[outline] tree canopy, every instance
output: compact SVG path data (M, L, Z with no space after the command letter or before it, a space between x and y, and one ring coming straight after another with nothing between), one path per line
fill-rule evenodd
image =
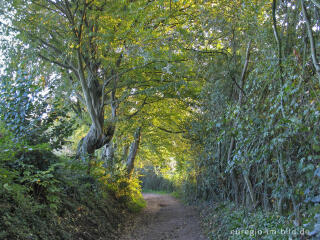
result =
M126 167L126 177L134 179L132 170L152 166L174 182L188 200L226 201L252 209L275 210L284 215L291 215L297 227L309 222L314 236L319 235L316 213L319 201L319 81L320 71L318 51L319 47L319 1L315 0L209 0L163 0L157 1L125 0L121 1L105 0L9 0L1 3L1 50L6 59L2 76L0 113L3 123L10 127L16 137L25 137L31 144L50 141L52 148L69 147L65 142L76 141L76 154L90 169L98 158L111 176L115 176Z

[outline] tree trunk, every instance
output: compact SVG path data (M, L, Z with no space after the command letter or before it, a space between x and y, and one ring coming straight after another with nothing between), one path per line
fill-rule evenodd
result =
M130 147L130 151L127 160L127 172L129 176L131 175L134 169L134 163L137 152L139 147L141 134L141 127L138 127L137 131L135 133L134 137L134 141L131 145Z
M126 162L128 156L129 146L127 143L123 148L123 152L122 161L125 162Z
M115 149L114 144L110 141L109 143L104 146L101 155L101 159L103 162L103 167L108 168L112 168L114 164L113 162L114 158Z
M234 200L236 203L237 205L239 202L238 198L239 192L238 185L237 178L236 180L234 169L232 169L231 172L231 182L234 194ZM235 138L233 137L232 136L228 152L227 162L228 164L231 160L232 154L233 149L234 151L235 142Z
M110 123L105 123L104 116L105 96L104 90L105 82L103 86L102 86L96 77L98 69L92 70L95 74L89 72L86 77L84 70L83 56L78 50L78 64L79 66L77 76L79 79L81 84L85 102L89 115L91 119L91 126L89 131L87 134L79 144L78 149L77 156L84 160L89 154L89 157L98 149L109 143L114 135L115 127L114 120Z
M83 161L85 162L88 157L90 158L95 151L96 150L104 146L110 142L113 136L115 130L114 126L108 126L108 127L105 132L103 132L99 130L92 124L89 131L85 137L79 142L78 147L77 154L77 158L79 158Z
M264 186L263 193L263 204L265 212L270 210L269 198L268 191L268 178L269 174L268 163L268 159L269 158L265 157L264 162L264 173L263 188Z
M278 158L278 164L280 171L281 176L283 179L284 184L286 188L286 189L290 190L289 189L293 190L293 186L291 186L289 185L286 173L286 171L283 164L282 160L283 160L282 152L280 150ZM296 201L293 191L292 191L290 195L291 200L293 205L293 208L295 216L297 222L300 222L300 215L299 206Z
M252 185L247 173L243 173L243 176L247 186L252 203L254 209L255 208L257 204L256 201L255 196Z
M240 80L240 84L241 86L235 82L237 86L239 89L239 94L238 103L241 108L243 101L243 97L245 94L244 89L247 72L249 61L251 44L251 40L250 40L247 47L246 52L246 56L245 63L243 67ZM238 200L239 194L239 189L238 182L235 175L235 171L233 168L231 171L231 181L234 193L234 201L238 204L239 202L239 198ZM232 153L234 149L236 144L236 140L234 136L232 136L228 152L227 161L228 164L231 161ZM240 114L239 112L233 124L234 127L236 127L236 123Z

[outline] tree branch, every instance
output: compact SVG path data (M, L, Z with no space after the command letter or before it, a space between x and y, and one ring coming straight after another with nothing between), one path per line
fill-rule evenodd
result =
M276 4L277 4L276 0L273 0L272 7L272 12L273 26L274 34L276 41L278 45L279 68L280 72L281 85L283 86L284 82L283 76L282 61L282 43L280 38L279 35L276 23Z
M239 89L242 93L245 97L246 95L246 93L245 92L240 85L239 85L234 76L233 77L229 71L229 73L230 77L237 87L238 89L239 87Z
M154 63L160 62L164 62L162 61L153 61L148 63L147 63L143 65L132 67L123 71L119 73L113 74L107 79L104 82L102 86L102 97L103 101L101 103L101 109L104 105L104 101L106 93L105 94L105 89L106 87L114 78L119 77L131 71L144 68L145 67Z
M90 94L90 91L87 84L85 77L83 66L82 58L80 50L80 48L78 48L77 51L78 62L79 68L78 70L79 78L81 84L85 99L87 108L91 118L92 122L96 128L99 132L102 132L102 127L100 123L97 115L92 104L92 98Z
M320 3L317 2L317 0L311 0L314 5L319 8L320 8Z
M137 153L139 146L141 138L141 127L138 127L134 135L134 140L130 147L130 150L129 155L127 159L127 172L129 177L130 177L134 169L134 164Z
M84 98L76 91L75 92L76 96L83 105L86 105L85 102Z
M320 76L320 66L318 62L318 60L316 54L316 49L314 41L314 39L311 26L307 13L304 3L304 0L301 0L301 4L303 16L306 26L308 34L310 44L310 48L312 59L312 61L318 75L319 78Z
M153 125L155 127L165 132L172 134L179 134L187 132L185 131L174 131L166 129L162 127L155 126Z
M240 104L241 104L243 96L243 93L245 96L244 87L245 83L245 79L246 75L249 62L250 54L251 40L249 40L247 48L246 53L245 63L243 68L240 81L241 85L241 91L239 95L239 100Z
M208 51L210 50L199 50L191 48L192 49L187 48L183 48L186 49L184 50L191 51L203 54L221 54L227 56L228 56L228 53L224 51L214 50Z
M130 119L136 115L143 109L144 105L146 105L146 101L148 97L145 97L144 101L143 102L140 106L138 110L132 114L128 116L128 119Z
M47 42L41 38L37 37L35 38L37 39L44 45L50 48L51 48L56 52L61 55L63 54L62 51L53 45Z
M56 60L51 59L42 55L43 54L38 53L38 56L44 60L48 62L53 63L65 69L72 70L74 70L72 66L68 65L67 65Z

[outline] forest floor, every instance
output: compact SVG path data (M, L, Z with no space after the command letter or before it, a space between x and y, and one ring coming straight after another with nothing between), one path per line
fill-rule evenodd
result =
M124 234L119 240L205 240L206 238L202 235L200 225L199 213L195 208L184 205L172 196L165 194L145 193L143 195L146 201L147 205L145 209L132 219L130 224L128 224Z

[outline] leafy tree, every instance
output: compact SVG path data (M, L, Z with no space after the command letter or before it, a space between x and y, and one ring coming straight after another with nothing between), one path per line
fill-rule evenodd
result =
M53 87L44 89L43 87L36 84L32 75L21 71L17 71L15 76L12 74L8 76L3 76L2 79L0 89L1 93L0 104L0 116L9 128L14 134L17 141L26 141L31 145L35 145L49 142L53 148L57 148L61 147L65 140L73 131L75 122L68 117L64 108L60 106L59 102L53 98Z

